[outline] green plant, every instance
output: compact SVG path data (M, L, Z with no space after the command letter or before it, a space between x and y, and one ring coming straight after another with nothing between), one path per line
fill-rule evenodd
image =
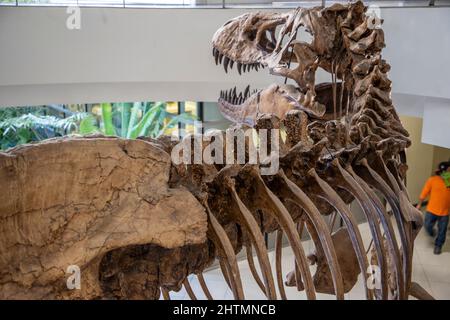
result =
M2 121L6 119L18 117L25 114L44 115L45 111L47 111L46 107L40 106L21 106L19 107L10 107L0 108L0 121Z
M9 118L5 116L0 122L0 145L2 150L17 145L33 141L37 141L57 136L61 136L79 130L79 126L83 119L89 115L85 113L78 113L64 119L55 117L29 113L18 116Z
M156 138L163 134L166 130L172 128L180 123L191 124L196 120L196 117L188 113L176 115L166 111L166 103L162 102L144 102L137 102L133 103L120 103L116 104L104 103L101 104L102 115L100 125L97 125L96 119L92 114L81 121L79 133L84 134L101 133L112 136L116 135L125 138L134 139L140 136L144 136ZM120 113L120 128L115 127L113 120L115 111Z
M104 103L100 104L101 112L100 120L92 114L78 112L66 118L59 118L54 116L44 115L45 107L29 107L5 108L0 110L0 149L6 149L21 144L73 133L88 134L99 133L111 136L119 136L125 138L134 139L140 136L144 136L156 138L163 134L166 130L172 128L180 123L187 124L192 124L196 117L188 113L177 115L167 112L165 102L136 102L134 103Z

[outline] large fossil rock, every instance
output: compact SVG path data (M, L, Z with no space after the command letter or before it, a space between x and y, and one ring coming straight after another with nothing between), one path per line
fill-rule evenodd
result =
M84 298L100 297L99 268L101 259L108 251L133 245L152 245L168 249L174 249L190 245L203 244L206 240L207 219L204 209L191 193L181 187L176 189L168 187L170 168L170 156L156 145L140 140L124 140L116 138L66 138L51 140L38 144L25 145L0 154L0 241L0 298L60 298L66 296ZM81 290L70 291L66 288L67 268L72 265L80 266L81 272Z

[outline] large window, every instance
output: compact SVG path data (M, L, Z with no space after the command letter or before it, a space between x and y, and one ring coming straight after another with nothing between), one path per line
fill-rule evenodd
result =
M201 125L204 121L203 112L203 102L185 101L187 102L167 102L167 111L173 114L178 114L176 115L185 114L193 115L191 116L197 120L190 123L186 123L180 122L174 127L168 130L165 134L181 136L185 135L187 133L202 133L202 129Z
M6 149L21 144L71 134L100 134L133 139L142 136L156 138L162 135L174 135L180 137L190 133L203 133L204 114L202 102L184 101L186 102L132 102L110 103L76 104L56 104L40 106L0 108L0 149ZM214 112L210 118L214 121L206 122L213 126L217 121ZM209 108L217 109L216 103Z

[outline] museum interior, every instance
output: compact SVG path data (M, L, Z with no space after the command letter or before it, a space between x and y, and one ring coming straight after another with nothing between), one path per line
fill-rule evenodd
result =
M0 0L0 244L0 299L158 299L163 300L364 299L450 299L450 0L306 1L278 0Z

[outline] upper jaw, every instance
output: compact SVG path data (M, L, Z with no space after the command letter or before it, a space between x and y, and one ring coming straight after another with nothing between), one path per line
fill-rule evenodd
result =
M257 12L242 15L227 22L215 33L212 41L213 49L213 54L216 64L223 64L225 72L236 66L239 73L245 72L253 69L257 70L268 66L268 62L280 43L275 34L277 26L284 24L289 19L289 14L274 13L269 15Z
M228 68L231 69L236 65L237 70L239 74L241 74L249 71L253 69L257 71L258 71L259 68L264 68L265 66L263 63L259 62L243 62L234 60L230 57L223 53L218 49L214 47L213 48L213 57L214 55L216 65L221 64L223 64L225 72L227 73L228 72Z

